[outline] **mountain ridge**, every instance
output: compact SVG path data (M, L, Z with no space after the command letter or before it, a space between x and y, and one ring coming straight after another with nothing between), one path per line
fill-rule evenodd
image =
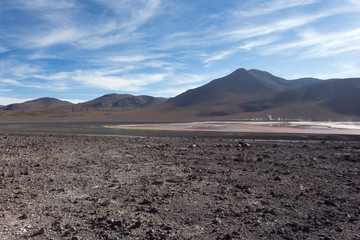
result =
M336 79L323 80L310 77L290 80L275 76L270 73L255 69L247 70L243 68L239 68L228 75L211 81L197 88L188 90L170 99L166 99L143 95L137 96L129 94L107 94L84 103L74 104L58 100L56 104L45 104L47 98L32 100L33 102L40 101L42 105L31 104L27 102L20 104L13 104L0 108L3 115L5 110L18 112L16 116L21 116L21 111L39 111L38 116L51 116L55 118L59 116L76 118L80 111L84 118L96 113L86 113L96 110L98 118L114 118L134 120L158 120L223 119L246 119L259 118L263 119L270 115L281 118L291 118L320 120L337 119L360 119L360 106L356 103L360 102L360 78ZM110 110L114 113L104 113ZM4 115L11 116L11 112ZM62 114L56 114L57 110ZM46 113L40 111L51 111Z

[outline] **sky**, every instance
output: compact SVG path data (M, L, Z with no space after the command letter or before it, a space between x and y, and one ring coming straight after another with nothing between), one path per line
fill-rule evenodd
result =
M149 95L159 97L173 97L187 90L201 86L215 79L229 74L238 68L259 69L287 79L294 79L302 77L314 77L322 79L360 77L360 0L354 0L172 0L0 0L0 105L6 105L44 97L52 97L76 103L94 99L108 93L127 93L135 95Z

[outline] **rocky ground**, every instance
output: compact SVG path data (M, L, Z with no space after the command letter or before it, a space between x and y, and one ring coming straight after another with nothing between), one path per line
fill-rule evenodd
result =
M360 146L358 141L308 141L256 140L235 138L141 137L127 137L63 134L42 134L0 133L0 239L213 239L360 239Z

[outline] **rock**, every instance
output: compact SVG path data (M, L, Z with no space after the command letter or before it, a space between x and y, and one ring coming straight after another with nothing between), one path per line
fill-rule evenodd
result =
M150 213L158 213L158 209L154 207L150 209L147 211Z
M158 181L155 181L151 184L154 185L158 185L158 186L163 184L165 182L161 180L156 180Z
M29 216L25 213L19 217L20 220L24 220L29 218Z
M339 227L335 229L337 233L338 232L343 232L343 229L340 227Z
M217 218L216 218L212 221L212 225L213 224L217 225L222 223L221 219Z
M172 227L167 225L168 226L164 226L163 229L167 231L173 230L172 229Z
M138 204L143 205L147 205L152 203L153 202L147 199L144 199L143 201Z
M46 231L45 228L41 228L38 232L38 235L42 235L45 234Z
M139 220L134 223L134 224L131 228L131 229L135 229L140 227L142 223L141 222L140 220Z
M303 226L302 229L302 231L306 233L310 233L311 229L309 226Z
M333 201L326 199L325 201L324 199L324 204L328 206L336 206L336 205Z
M281 181L281 178L278 176L277 175L274 179L274 181Z
M226 235L222 238L220 239L225 240L231 240L232 238L230 234L224 234Z
M243 149L249 148L250 146L251 145L245 142L241 141L240 141L238 145L240 147Z

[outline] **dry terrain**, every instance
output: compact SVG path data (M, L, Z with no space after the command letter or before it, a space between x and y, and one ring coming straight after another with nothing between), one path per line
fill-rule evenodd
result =
M0 239L190 239L360 239L360 152L359 141L323 140L270 140L234 138L180 137L132 137L44 133L9 133L0 133Z

